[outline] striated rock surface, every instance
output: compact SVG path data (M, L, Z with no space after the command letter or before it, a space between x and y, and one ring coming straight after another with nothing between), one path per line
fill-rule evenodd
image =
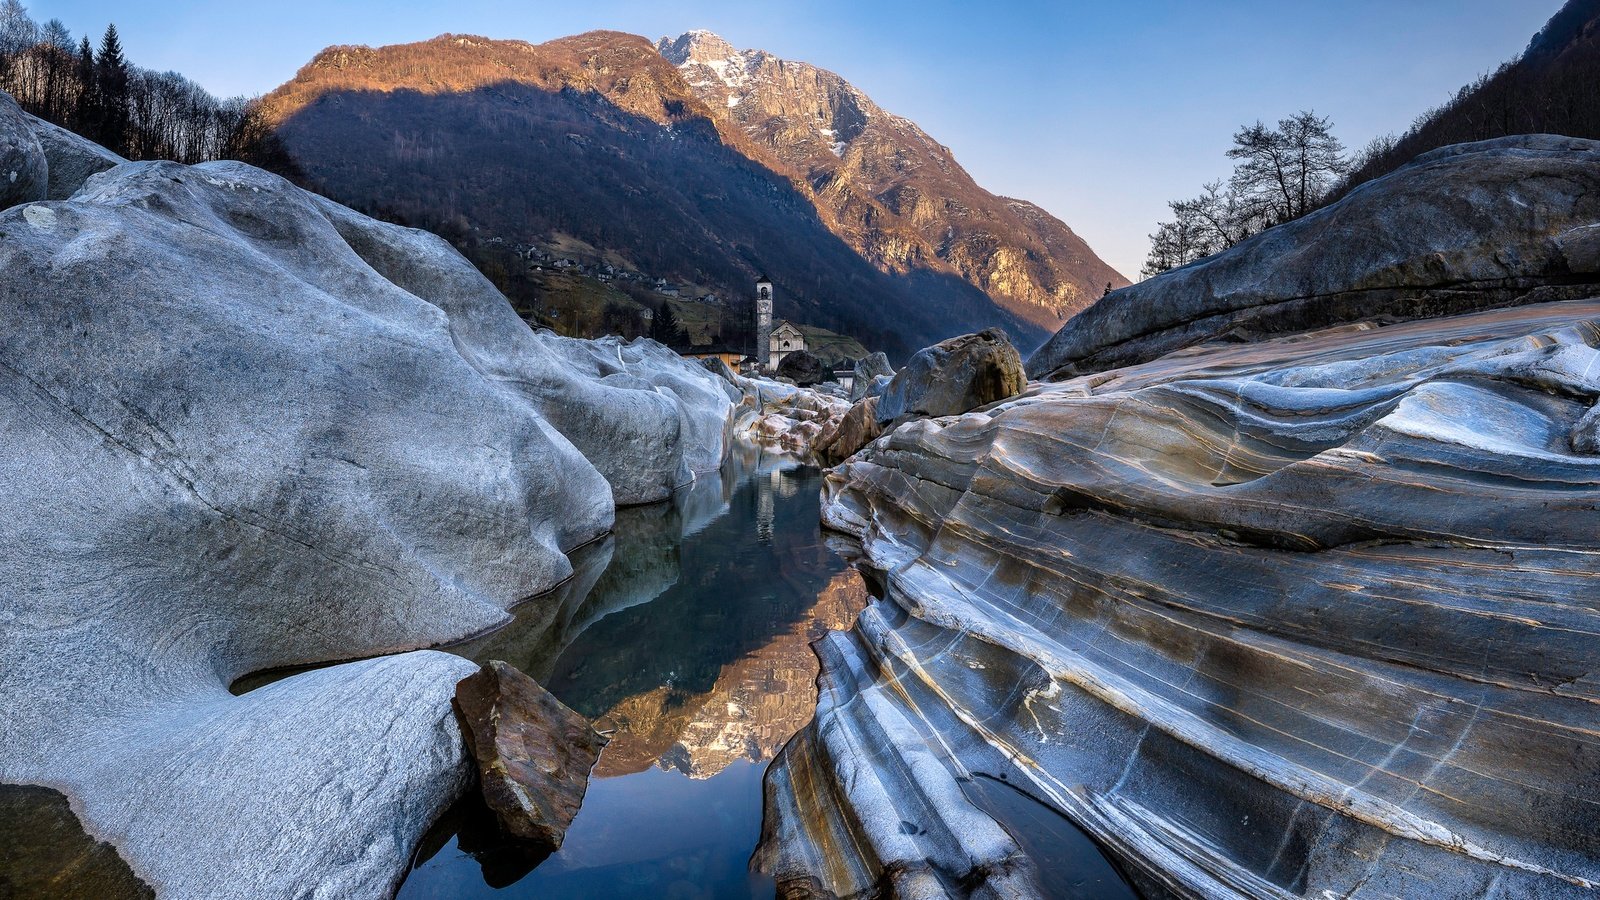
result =
M227 686L247 672L439 645L507 622L505 608L572 575L567 552L607 532L614 502L662 495L718 450L733 404L709 372L642 347L604 375L571 346L533 335L474 269L437 237L372 221L242 164L125 163L93 176L67 201L30 203L0 213L0 480L8 491L0 548L7 597L0 609L0 783L47 786L68 796L88 835L112 843L138 877L162 895L185 897L389 896L426 825L471 781L450 698L474 663L428 650L309 671L234 697Z
M567 708L531 678L502 661L493 660L457 684L453 704L460 718L466 743L477 764L480 791L505 833L550 849L560 848L566 830L582 804L590 773L606 742L584 717Z
M736 430L750 440L804 457L812 453L822 436L837 425L851 407L847 400L810 388L786 384L763 378L741 378L740 384L745 396Z
M1145 361L1181 348L1212 341L1244 341L1347 323L1385 323L1504 306L1593 295L1600 282L1600 142L1550 135L1524 135L1447 147L1425 153L1397 171L1363 185L1333 205L1253 237L1222 253L1112 293L1075 317L1028 360L1029 376L1054 379Z
M904 422L913 418L959 415L985 405L1004 400L1021 392L1026 383L1022 360L1006 336L996 328L955 337L918 351L884 388L874 413L881 425Z
M877 420L876 413L880 397L872 396L856 402L838 421L825 429L817 438L814 449L818 457L826 463L835 464L851 456L883 433L883 427Z
M769 816L760 863L796 892L864 896L925 860L940 882L930 895L1014 891L1016 850L1001 840L963 846L990 813L970 792L920 796L914 786L1002 779L1064 813L1122 861L1145 894L1214 897L1589 897L1600 888L1600 776L1595 660L1600 648L1600 543L1593 526L1600 485L1593 411L1600 397L1600 299L1506 303L1492 270L1577 273L1585 226L1562 216L1596 196L1568 190L1600 169L1590 149L1548 149L1565 139L1533 138L1424 156L1408 175L1477 155L1484 178L1469 178L1431 208L1507 210L1537 193L1547 205L1455 231L1452 245L1419 224L1409 252L1386 224L1413 215L1403 205L1375 212L1371 233L1396 242L1395 259L1433 258L1482 275L1482 298L1465 291L1441 308L1499 308L1380 326L1361 322L1246 343L1206 346L1042 385L982 412L903 424L828 474L824 521L855 536L886 590L852 630L821 642L826 700L815 725L791 742L769 774ZM1293 246L1256 276L1264 282L1366 258L1367 238ZM1103 316L1105 347L1142 355L1116 340L1120 300ZM1554 158L1565 175L1495 183L1505 168L1549 172ZM1506 249L1484 250L1484 233Z

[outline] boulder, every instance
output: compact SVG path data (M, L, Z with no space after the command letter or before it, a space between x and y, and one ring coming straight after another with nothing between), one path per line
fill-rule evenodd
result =
M43 149L31 126L31 121L37 121L23 111L9 94L0 91L0 209L46 198L48 186L48 163Z
M884 425L913 418L958 415L1016 395L1025 387L1026 381L1020 356L1002 331L991 328L982 332L954 337L918 351L887 385L877 405L876 414L879 423Z
M815 445L814 449L819 458L829 464L835 464L848 458L882 434L883 430L876 417L876 411L879 401L878 397L869 397L853 404L846 413L822 432Z
M849 398L853 404L865 397L869 388L881 376L893 376L894 372L885 353L878 351L855 361L853 369L852 385Z
M828 370L818 357L808 351L798 350L786 354L780 361L775 373L778 379L788 379L797 386L809 386L821 383L828 375Z
M1028 360L1030 377L1055 379L1147 361L1175 350L1207 342L1247 340L1351 323L1381 324L1503 306L1589 296L1600 283L1600 142L1550 135L1523 135L1439 148L1387 175L1364 184L1333 205L1255 236L1219 254L1111 293L1071 319Z
M73 132L41 119L30 117L29 123L40 144L48 164L47 200L66 200L83 185L90 176L127 161L118 155Z
M110 839L136 876L165 896L391 896L423 831L472 781L452 703L456 683L478 667L451 654L422 650L502 625L512 604L546 592L573 574L568 552L607 533L615 500L660 496L721 453L731 403L709 372L646 348L538 339L460 254L434 235L373 221L241 163L124 163L94 175L70 198L0 211L0 480L8 493L0 549L9 597L0 616L0 782L47 784L67 794L87 833ZM308 671L234 697L227 687L248 672L394 654Z
M707 371L731 384L736 384L737 375L721 357L709 356L701 359L700 363Z
M482 797L505 832L517 838L550 849L558 849L571 822L582 804L590 773L606 741L585 718L563 705L531 678L502 661L493 660L457 684L454 703L468 748L476 760Z

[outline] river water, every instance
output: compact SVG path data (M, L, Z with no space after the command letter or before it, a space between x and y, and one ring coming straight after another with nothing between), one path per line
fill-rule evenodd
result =
M761 777L771 756L813 716L817 662L808 644L831 628L847 628L870 598L857 571L828 549L818 527L820 473L791 459L745 446L719 477L705 478L667 503L619 510L613 537L577 553L578 574L552 596L525 604L512 626L453 651L476 660L503 659L530 673L565 703L611 734L562 849L541 862L496 842L483 810L470 798L450 812L425 842L399 897L772 898L773 882L747 870L762 827Z
M398 895L403 900L427 898L774 898L773 880L749 872L748 860L761 835L763 773L772 757L814 714L818 663L808 644L830 629L847 629L871 598L856 569L829 549L819 527L821 471L748 445L739 449L719 477L703 479L665 503L619 510L613 536L575 553L576 575L555 592L519 607L515 623L477 641L448 649L475 660L503 659L523 670L610 736L561 850L537 858L498 839L489 813L475 796L462 800L427 836ZM1084 900L1134 896L1091 840L1053 812L1002 787L995 796L972 798L1014 832L1047 870L1050 895Z

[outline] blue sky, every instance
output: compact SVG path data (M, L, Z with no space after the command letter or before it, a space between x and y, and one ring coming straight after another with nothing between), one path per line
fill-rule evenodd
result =
M1200 184L1229 171L1224 152L1237 125L1309 108L1332 117L1338 135L1353 149L1380 133L1403 130L1418 113L1447 99L1460 85L1518 53L1561 0L1413 0L1142 2L814 2L587 0L580 2L461 0L420 4L365 2L106 2L102 0L23 0L38 21L59 17L77 34L97 34L115 20L130 58L144 67L179 70L220 95L263 93L285 80L320 48L333 43L382 44L424 39L446 31L539 41L596 28L611 28L654 37L707 27L740 47L757 47L836 70L889 110L911 118L947 146L986 189L1036 202L1074 227L1112 265L1134 278L1166 200L1198 192Z

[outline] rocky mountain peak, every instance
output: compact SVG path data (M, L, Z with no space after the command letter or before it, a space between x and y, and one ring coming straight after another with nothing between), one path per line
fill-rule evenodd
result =
M663 37L656 44L657 49L664 58L684 72L691 84L701 87L717 84L731 89L741 87L749 82L753 63L760 53L756 51L741 52L730 43L714 33L706 30L692 30L675 38Z

